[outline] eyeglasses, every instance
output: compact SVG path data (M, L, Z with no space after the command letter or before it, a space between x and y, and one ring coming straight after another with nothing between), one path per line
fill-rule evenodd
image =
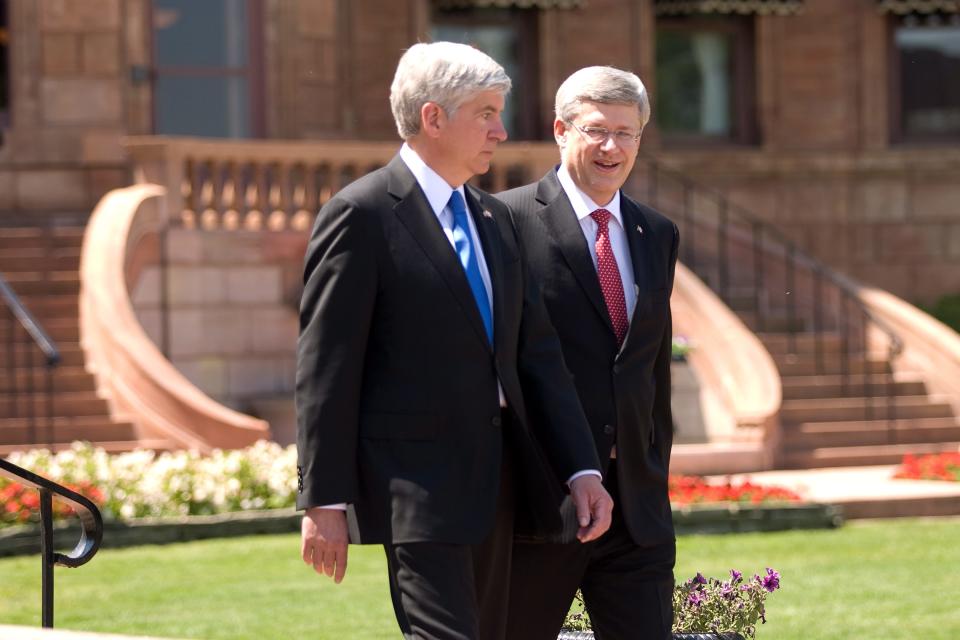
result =
M638 133L634 133L627 131L611 131L605 128L599 127L583 127L571 122L567 122L568 125L572 126L585 136L586 138L595 143L602 144L612 137L617 145L624 148L630 148L638 145L643 131Z

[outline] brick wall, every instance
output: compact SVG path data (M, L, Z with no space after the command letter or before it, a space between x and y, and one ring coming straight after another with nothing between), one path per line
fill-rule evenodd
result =
M175 367L210 397L241 411L264 417L265 408L277 399L292 410L301 272L307 235L296 232L208 232L177 229L169 232L167 276L169 356ZM162 275L156 260L152 258L130 290L137 316L149 336L158 345L163 344ZM278 439L282 439L292 425L274 424ZM148 252L155 242L143 244Z

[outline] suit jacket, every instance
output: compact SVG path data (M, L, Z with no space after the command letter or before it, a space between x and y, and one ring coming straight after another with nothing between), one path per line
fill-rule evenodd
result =
M679 236L676 225L659 213L636 202L621 192L621 210L634 272L637 300L625 341L619 349L584 233L554 170L538 182L496 196L511 207L522 246L531 270L542 287L545 302L562 344L565 361L573 375L580 400L590 424L601 462L606 466L615 441L620 495L613 498L618 502L633 540L638 544L656 544L674 539L667 483L673 429L670 402L670 369L672 332L669 300L673 284ZM575 512L569 502L563 508L565 526L560 541L572 541L576 530Z
M488 195L468 186L466 197L490 273L493 296L494 343L491 347L462 266L414 177L398 155L388 165L350 184L320 210L306 253L297 374L299 508L346 502L351 541L355 543L401 543L430 541L466 544L480 542L492 527L506 442L517 459L518 479L538 527L558 531L563 482L577 470L600 467L584 417L541 298L523 262L507 208ZM528 412L540 417L550 438L539 445L528 431ZM502 421L498 379L516 420Z

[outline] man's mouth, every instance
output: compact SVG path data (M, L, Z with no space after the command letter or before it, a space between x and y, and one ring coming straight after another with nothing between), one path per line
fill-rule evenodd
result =
M594 160L594 166L602 172L615 172L621 164L619 162L615 162L602 160Z

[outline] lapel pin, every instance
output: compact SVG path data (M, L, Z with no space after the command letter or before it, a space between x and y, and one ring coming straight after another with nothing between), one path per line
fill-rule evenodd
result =
M641 234L643 234L643 230L641 226L639 225L636 226L637 231Z
M488 210L483 210L483 216L486 218L491 218L492 220L492 215L490 211Z

